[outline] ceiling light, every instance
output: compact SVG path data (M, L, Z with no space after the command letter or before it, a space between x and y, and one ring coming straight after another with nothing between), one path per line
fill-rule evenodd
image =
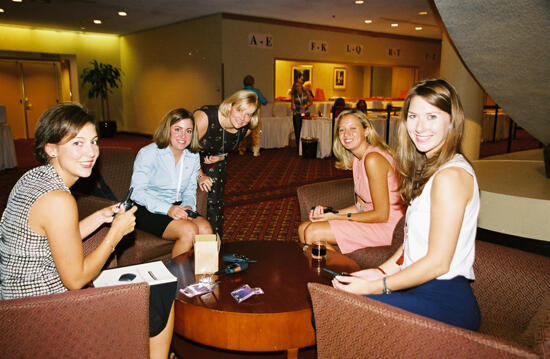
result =
M4 9L0 8L0 13L4 13Z
M415 29L415 30L419 31L422 30L422 27L420 26L416 26Z
M365 2L362 0L355 0L355 4L362 4Z
M120 16L127 16L127 13L123 11L119 11L118 14Z
M422 15L426 15L429 13L426 11L421 11L417 14Z
M372 20L368 19L363 21L368 24L369 24L373 22Z
M393 23L392 22L391 27L397 27L400 26L396 23Z
M12 2L22 2L22 0L12 0Z
M95 19L93 21L94 24L100 24L103 22L101 20Z

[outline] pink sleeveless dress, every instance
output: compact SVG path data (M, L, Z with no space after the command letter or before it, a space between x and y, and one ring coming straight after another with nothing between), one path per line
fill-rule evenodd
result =
M373 209L372 199L369 188L369 184L364 163L365 157L372 152L377 152L383 156L390 164L394 171L392 175L388 177L388 183L390 210L387 222L377 223L366 223L344 220L328 220L338 245L342 253L349 253L361 248L391 245L394 228L399 220L405 214L405 208L399 194L398 189L399 183L394 161L392 156L373 146L370 146L365 153L361 161L354 157L353 164L354 189L356 194L366 203L358 209L362 213Z

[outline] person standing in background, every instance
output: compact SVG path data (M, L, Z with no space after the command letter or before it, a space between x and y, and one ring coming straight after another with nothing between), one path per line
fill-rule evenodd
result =
M258 157L260 154L260 145L261 123L261 119L262 118L258 117L258 125L251 131L251 135L249 136L239 143L238 150L239 150L239 154L243 155L245 153L248 146L251 142L252 151L254 157ZM246 75L243 80L244 90L252 91L256 93L261 104L261 105L265 105L269 102L263 95L260 90L254 87L255 81L254 77L250 75Z
M223 231L223 209L224 205L223 196L228 153L236 149L239 143L257 125L259 112L259 99L255 92L246 90L240 90L227 98L218 106L204 106L193 112L199 141L201 159L203 163L201 171L199 171L198 180L199 187L204 191L209 191L207 203L207 220L211 224L213 231L222 237Z
M296 141L296 145L299 150L300 144L300 137L302 124L302 120L306 115L307 108L312 104L312 102L308 94L304 91L302 83L298 81L293 84L291 99L291 106L293 114L293 120L294 132Z

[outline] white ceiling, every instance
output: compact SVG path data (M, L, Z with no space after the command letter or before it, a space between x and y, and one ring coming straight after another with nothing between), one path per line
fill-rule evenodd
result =
M5 11L0 13L0 24L7 24L100 33L126 34L171 24L198 17L220 13L227 13L322 25L360 30L437 39L441 39L441 32L437 24L428 0L364 0L364 4L356 5L353 0L155 0L23 0L19 3L8 0L0 0L0 8ZM116 14L121 10L127 12L128 16L122 18ZM102 20L102 24L96 25L92 23L93 18ZM364 24L365 19L373 20L372 24ZM427 11L429 15L419 15L419 11ZM415 30L415 26L423 26L421 31ZM391 23L398 23L399 27L391 27Z

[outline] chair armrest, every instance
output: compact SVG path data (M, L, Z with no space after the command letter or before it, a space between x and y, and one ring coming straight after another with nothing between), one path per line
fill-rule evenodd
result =
M7 358L149 358L149 288L146 282L128 285L99 288L93 288L43 296L1 301L0 308L0 357Z
M490 336L448 325L371 299L340 291L331 287L315 283L307 283L312 300L316 329L318 358L427 358L436 356L446 358L533 358L538 356L527 349Z
M331 206L335 209L341 209L353 205L354 201L354 187L352 178L344 178L346 179L341 179L303 185L297 188L297 195L300 207L301 221L307 221L309 217L309 212L312 206L319 205Z
M116 202L103 198L91 195L75 195L76 200L79 213L79 219L82 219L101 209L112 205L116 203Z

